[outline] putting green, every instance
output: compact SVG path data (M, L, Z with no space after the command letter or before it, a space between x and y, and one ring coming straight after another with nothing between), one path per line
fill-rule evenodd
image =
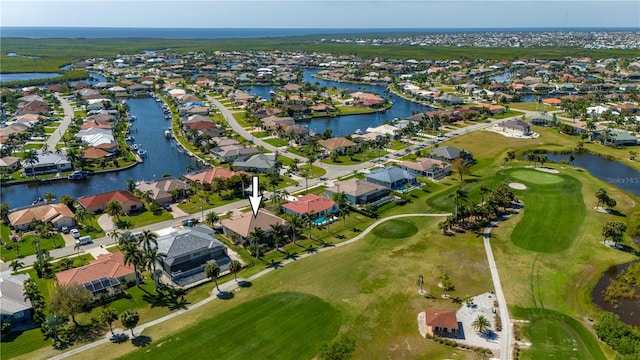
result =
M398 238L406 238L414 235L418 232L418 228L413 222L401 220L394 219L385 222L381 224L371 231L376 236L383 238L397 239Z
M509 172L509 176L515 179L527 182L533 184L546 185L560 183L565 180L561 176L554 174L536 170L530 169L518 169L513 171Z
M321 344L335 338L340 326L340 312L328 303L318 297L303 293L289 292L269 295L246 302L224 313L200 322L193 326L154 342L153 346L145 347L125 357L132 359L225 359L311 359L316 355Z

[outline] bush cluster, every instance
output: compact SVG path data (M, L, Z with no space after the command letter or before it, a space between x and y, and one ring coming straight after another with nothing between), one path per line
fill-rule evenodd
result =
M594 328L598 337L616 351L625 357L623 359L636 359L640 358L640 330L636 327L621 322L616 314L605 312L602 316L599 322L594 325Z

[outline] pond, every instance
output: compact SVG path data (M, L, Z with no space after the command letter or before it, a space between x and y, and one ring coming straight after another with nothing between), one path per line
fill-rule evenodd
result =
M18 81L38 79L44 79L57 77L62 75L59 73L2 73L0 76L0 82L5 82Z
M602 276L592 291L592 298L594 303L599 306L602 310L611 312L617 314L620 318L621 321L631 325L640 326L640 302L634 299L625 299L619 300L617 308L610 303L604 300L604 294L610 282L616 278L620 272L629 267L634 262L615 266L608 269Z
M585 152L585 153L574 154L574 165L586 169L594 176L600 179L616 186L634 195L640 196L640 171L618 161L610 160L600 156ZM548 153L547 156L550 161L557 162L566 162L568 158L568 154L554 154Z

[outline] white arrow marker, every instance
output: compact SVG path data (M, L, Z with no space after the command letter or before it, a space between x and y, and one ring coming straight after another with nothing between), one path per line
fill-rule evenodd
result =
M253 176L252 179L252 194L249 198L254 218L257 217L258 211L261 203L262 197L262 196L257 194L259 194L259 177L257 176Z

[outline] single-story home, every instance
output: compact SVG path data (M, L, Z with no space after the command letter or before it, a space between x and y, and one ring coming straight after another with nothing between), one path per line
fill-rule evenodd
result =
M256 228L260 228L266 232L271 231L271 225L275 224L286 225L287 221L262 208L258 210L257 216L254 217L252 212L243 213L239 216L234 217L222 220L221 224L222 226L223 232L226 236L231 237L237 236L239 240L244 241Z
M80 285L92 292L93 296L103 293L114 295L121 292L121 285L133 283L136 281L136 274L133 264L125 264L123 253L119 251L115 252L99 256L88 264L79 268L75 268L56 273L56 285L61 286Z
M331 214L335 214L338 210L338 205L332 200L313 194L308 194L298 198L295 200L282 205L285 213L301 216L313 213L318 216L322 216Z
M404 190L406 184L412 186L417 184L416 176L404 169L394 166L385 166L385 167L376 169L365 175L365 179L369 182L387 187L394 190Z
M160 205L168 204L175 200L174 197L174 192L177 198L186 196L186 191L190 189L190 185L182 181L171 178L163 178L162 180L151 182L141 182L136 185L136 189L147 196L153 201ZM150 191L149 195L146 194Z
M145 208L142 201L129 192L124 190L116 190L110 192L102 193L95 195L87 196L78 198L77 201L83 208L90 212L100 212L104 211L107 204L113 201L116 201L121 204L124 212L127 213Z
M609 132L609 136L605 139L604 139L606 132L603 132L603 143L610 145L617 146L634 145L638 145L638 138L626 131L621 130L617 129L610 129Z
M334 138L319 140L317 144L322 147L328 152L332 152L334 151L341 154L345 154L349 148L357 149L358 147L356 143L343 137L334 137Z
M21 163L21 159L17 157L10 156L6 156L1 158L0 159L0 169L4 169L6 168L10 169L11 172L15 171L20 168Z
M64 155L51 152L47 152L38 154L38 160L33 164L23 161L22 166L26 175L32 175L35 173L36 175L69 171L73 169L72 164Z
M555 126L557 121L558 120L554 121L552 116L539 114L531 117L529 121L531 125L540 126Z
M417 158L415 162L411 161L403 161L395 165L398 167L406 170L417 176L422 176L437 180L442 178L451 174L451 168L449 164L441 160L430 158Z
M17 328L21 329L33 327L36 324L32 321L34 310L31 301L25 298L24 293L24 282L29 278L29 274L19 274L0 279L0 321L3 323L11 323L13 328Z
M426 320L427 334L431 335L450 334L455 334L459 328L456 311L427 308L425 311L426 315Z
M247 159L242 159L235 161L232 165L232 169L237 170L260 173L265 173L276 169L276 154L257 154L252 156Z
M519 120L508 120L498 123L497 127L501 129L502 132L514 135L523 136L527 136L531 134L530 128L529 124L523 121Z
M9 222L12 227L17 230L28 230L33 220L44 223L50 222L55 228L59 229L65 226L70 227L75 226L75 214L64 204L58 203L60 204L49 204L26 208L11 212L8 216Z
M224 168L219 167L215 167L210 169L205 170L195 173L185 175L186 182L194 182L202 184L206 183L209 184L213 183L215 178L221 178L227 180L234 176L239 174L241 172L237 172Z
M360 179L351 179L344 181L335 181L333 186L326 189L325 193L329 199L332 197L334 193L345 193L348 202L353 205L365 205L382 199L389 195L391 191L389 188Z
M435 149L430 152L429 157L441 160L450 163L454 160L462 157L464 159L468 161L472 160L472 153L458 149L454 147L448 146L443 147L439 147Z
M165 254L167 255L161 259L161 267L166 275L173 281L182 286L204 279L204 268L207 263L214 261L220 266L222 272L227 271L228 265L231 260L228 254L228 250L226 246L215 238L215 231L209 227L204 225L198 225L194 227L181 229L159 237L156 239L158 252Z

